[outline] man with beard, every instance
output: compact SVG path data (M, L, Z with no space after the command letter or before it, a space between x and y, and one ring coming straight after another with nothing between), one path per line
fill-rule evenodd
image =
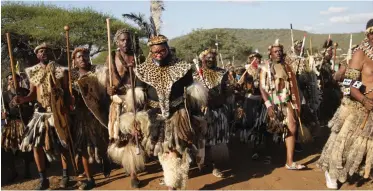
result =
M228 72L225 70L217 67L217 53L215 49L208 48L201 53L199 57L202 62L202 78L196 77L194 78L199 81L209 90L209 95L208 104L206 108L204 108L205 116L207 120L208 124L208 129L206 137L206 145L209 149L209 154L211 158L213 167L213 175L217 177L223 177L223 174L220 169L223 164L229 160L229 153L227 145L229 141L230 135L230 130L228 120L228 110L227 101L228 89L227 85L228 81Z
M123 123L126 123L121 116L127 112L131 112L134 106L133 101L131 85L135 80L134 75L130 79L130 72L134 73L132 68L136 67L135 63L135 53L139 51L138 43L134 47L134 37L128 29L119 29L114 36L114 40L118 48L114 51L111 54L113 62L111 66L113 72L108 76L112 78L112 86L107 81L107 93L112 99L109 112L109 122L108 126L109 132L109 143L108 154L110 159L114 161L114 162L123 166L126 173L131 175L131 186L134 188L138 188L140 183L136 173L140 171L144 168L144 157L143 153L139 155L135 154L136 149L132 141L132 137L131 133L123 133L120 129ZM136 90L135 95L136 100L141 102L141 96L143 99L143 91ZM105 65L109 66L108 59ZM127 156L124 159L123 156Z
M146 153L151 154L158 157L163 169L164 177L164 184L170 189L185 189L188 177L189 165L192 159L190 151L198 152L196 147L193 143L197 142L198 148L204 148L203 138L206 131L206 126L204 120L196 116L194 112L207 103L207 91L203 86L193 82L193 77L191 68L191 64L182 61L171 55L168 44L168 40L165 36L157 34L153 34L149 40L150 53L145 62L135 68L135 72L138 79L136 83L137 88L142 88L146 96L144 101L145 107L139 106L136 108L145 110L136 114L136 118L140 121L140 132L143 132L143 140L141 141ZM141 116L145 116L150 121L141 120ZM150 127L144 127L144 124L150 124ZM130 132L134 129L125 129ZM197 158L197 162L202 158Z
M23 159L25 167L24 170L24 178L30 178L29 164L32 160L32 152L19 152L20 147L25 129L24 124L27 124L31 117L33 112L32 103L28 103L22 104L19 108L15 106L15 103L11 101L16 95L27 95L29 92L29 90L20 86L19 87L16 92L15 88L12 74L10 73L7 77L7 91L2 92L2 98L4 101L4 105L5 111L2 111L2 119L6 119L6 123L2 129L1 147L3 160L7 165L3 168L10 171L6 175L2 173L3 177L9 177L11 182L18 176L15 165L15 160L16 152ZM21 79L19 75L16 75L16 79L17 83L21 84Z
M287 158L285 167L290 170L300 170L305 168L305 165L298 164L293 161L295 141L296 137L295 137L297 128L296 119L300 113L300 102L296 77L290 66L284 62L285 55L283 53L283 46L276 39L276 42L268 48L269 53L268 53L270 60L265 63L260 73L260 88L263 99L267 108L267 112L271 122L268 123L268 130L272 133L281 133L285 139Z
M327 188L338 189L337 181L344 183L348 177L356 173L368 180L371 175L373 156L373 116L372 112L373 106L373 27L373 19L370 19L367 24L365 33L366 37L353 55L348 69L346 70L344 84L346 88L350 88L350 97L344 97L341 105L338 109L333 118L329 123L332 132L327 142L324 147L320 158L317 162L317 166L325 171L326 183Z
M89 62L89 50L85 48L77 48L72 52L72 57L75 68L72 70L73 90L75 101L75 105L73 129L74 146L77 153L75 154L82 156L82 162L87 181L82 183L78 188L83 190L95 188L95 183L88 164L96 162L99 164L103 163L104 167L104 175L107 177L110 171L109 165L106 152L108 144L107 125L108 108L106 108L108 101L106 91L106 67L101 67L93 65Z
M35 53L40 62L36 65L28 68L25 70L30 82L30 93L26 96L17 96L12 100L18 105L36 100L37 104L34 114L27 126L21 148L22 151L29 151L33 150L35 160L40 177L39 184L33 189L38 190L49 188L49 181L46 177L45 166L45 153L49 161L57 160L59 156L61 156L63 172L63 177L60 184L60 188L66 188L69 180L67 169L66 152L61 152L63 148L68 148L68 138L67 127L69 129L67 115L68 107L65 107L73 102L69 94L68 85L67 69L48 59L50 55L50 50L47 45L44 43L35 48Z

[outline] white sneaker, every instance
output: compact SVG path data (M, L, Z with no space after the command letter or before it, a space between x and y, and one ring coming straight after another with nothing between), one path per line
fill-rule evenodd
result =
M325 171L326 185L329 189L338 189L338 187L337 180L331 178L328 172L329 171Z

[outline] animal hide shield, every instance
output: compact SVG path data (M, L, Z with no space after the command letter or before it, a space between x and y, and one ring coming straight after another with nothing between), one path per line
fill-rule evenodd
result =
M295 74L294 73L289 65L285 64L285 70L288 74L290 83L291 99L292 105L293 103L294 108L296 111L298 116L300 116L301 108L301 103L298 86Z
M99 89L100 89L97 77L92 74L88 74L90 75L84 76L78 80L77 81L78 86L81 92L84 102L88 108L99 122L104 126L107 127L108 121L108 115L105 115L105 112L99 107L101 106L100 101L101 98Z
M57 134L62 146L66 147L68 142L67 139L68 134L67 133L67 128L69 128L68 124L66 108L65 109L64 103L63 96L58 92L52 88L51 91L51 108L53 115L54 123L54 127L56 130ZM49 75L49 80L52 85L54 80L57 84L53 84L57 87L61 87L58 81L51 79L54 77L51 75Z

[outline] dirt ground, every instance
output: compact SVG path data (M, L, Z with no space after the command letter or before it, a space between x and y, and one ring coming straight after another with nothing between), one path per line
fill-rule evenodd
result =
M251 161L252 150L246 145L235 142L230 144L230 151L231 161L224 170L227 176L226 178L217 178L212 175L210 170L201 173L195 166L191 167L187 189L192 190L215 190L219 189L228 190L241 190L239 189L252 190L256 189L263 190L283 190L287 189L302 190L314 190L327 189L325 185L324 173L316 167L314 163L319 157L325 138L322 140L317 140L312 144L304 146L304 151L300 153L295 153L295 160L308 166L308 170L296 171L291 171L284 168L285 160L285 148L283 144L276 144L267 146L267 149L262 149L260 157L257 161ZM122 169L117 168L113 170L109 178L104 178L101 172L96 173L95 177L97 186L95 189L100 190L130 190L130 178L124 174ZM147 163L146 172L141 173L139 177L141 181L141 190L163 190L168 188L159 184L159 179L162 177L161 166L155 161ZM19 176L14 183L6 185L1 185L2 190L29 190L33 188L37 182L38 177L34 163L32 163L32 180L22 180ZM363 180L358 177L352 177L350 181L342 185L340 189L347 190L373 190L373 180ZM50 175L51 189L58 189L59 181L61 177L61 167L59 163L52 163L46 174ZM75 180L71 182L69 189L77 189L77 182L75 177L71 177ZM267 156L271 156L271 164L265 164L263 160ZM17 169L21 176L23 166L18 164Z

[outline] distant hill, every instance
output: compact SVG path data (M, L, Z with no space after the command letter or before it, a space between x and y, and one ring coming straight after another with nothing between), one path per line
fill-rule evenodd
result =
M258 49L261 54L266 54L268 46L274 43L276 39L279 39L281 44L282 43L285 47L287 51L291 45L291 34L290 29L226 29L228 28L219 29L200 29L192 32L186 35L175 38L170 40L170 45L176 47L178 52L183 52L185 48L191 48L189 47L184 47L183 44L200 44L201 38L195 38L197 32L202 34L198 36L210 36L211 39L211 34L226 34L222 36L218 35L218 39L219 41L223 40L226 36L233 36L237 39L236 43L242 44L242 46L250 46L253 50ZM328 39L329 34L318 34L308 33L305 31L297 30L293 30L294 40L299 40L303 39L304 33L306 36L305 48L310 48L310 38L312 38L312 51L321 50L324 41ZM347 53L349 46L350 34L331 34L331 39L339 44L338 49L337 55L343 54ZM363 32L359 33L353 33L353 40L352 44L359 44L365 37ZM222 47L220 51L223 51L230 47ZM215 37L211 40L215 41Z

